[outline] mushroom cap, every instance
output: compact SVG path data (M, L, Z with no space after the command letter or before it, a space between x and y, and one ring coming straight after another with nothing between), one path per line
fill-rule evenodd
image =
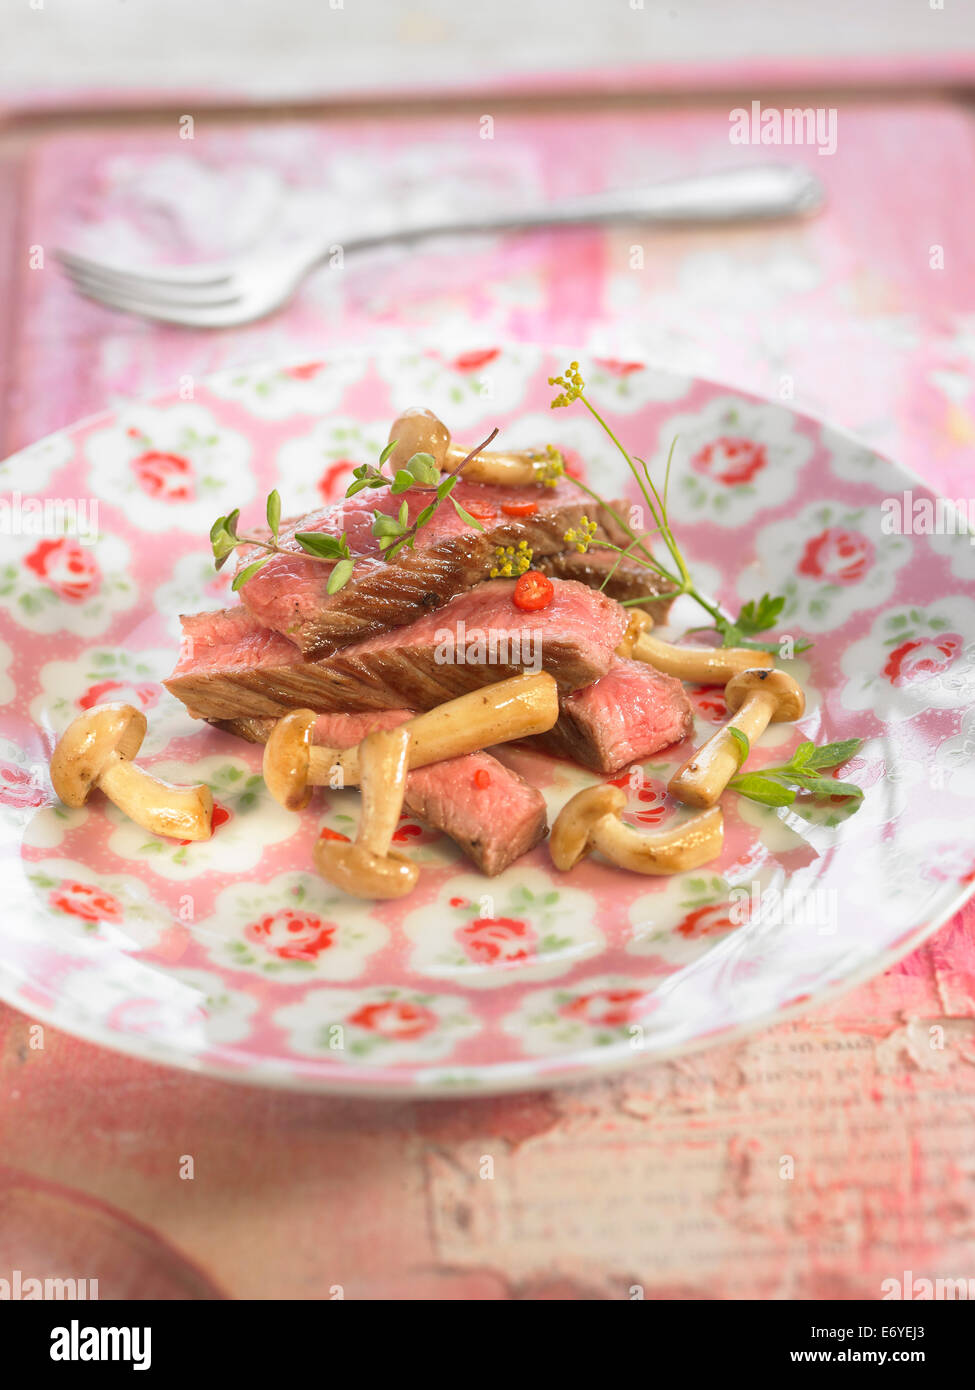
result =
M440 470L444 468L451 437L447 428L433 412L424 408L410 408L401 413L393 423L389 435L389 442L398 441L388 460L393 470L404 468L409 459L418 452L430 453Z
M289 810L300 811L308 805L312 792L309 785L310 753L313 729L317 716L312 710L299 709L277 721L265 745L262 770L266 785L277 802Z
M759 691L774 698L775 706L771 722L793 721L801 717L805 710L805 697L802 689L788 674L776 669L750 668L732 677L725 687L725 700L728 711L732 714L738 711L748 696Z
M53 788L63 803L74 808L83 806L91 790L114 755L126 761L136 757L145 736L147 723L144 713L125 703L107 703L94 706L77 717L64 732L52 755L50 770Z
M618 816L626 804L626 795L621 789L611 784L602 784L583 789L569 800L559 813L553 825L549 842L550 855L556 867L564 872L571 868L593 847L591 837L594 826L607 815Z
M392 851L383 856L378 855L358 844L323 839L317 842L313 854L316 868L323 877L350 895L358 898L387 899L399 898L411 892L416 885L419 875L419 867L404 856Z

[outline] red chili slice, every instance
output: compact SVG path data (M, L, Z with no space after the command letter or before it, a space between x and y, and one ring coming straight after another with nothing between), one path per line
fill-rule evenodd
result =
M505 503L501 505L501 509L504 514L511 517L525 517L533 515L538 512L538 503L531 501L525 501L514 503Z
M547 576L537 571L529 570L520 576L516 584L513 596L513 602L521 611L537 611L545 608L552 602L554 595L554 586Z
M473 781L474 780L474 785L483 790L490 785L490 775L484 768L475 770Z
M492 506L482 502L475 501L464 504L466 510L477 519L482 521L493 520L496 516L496 509Z

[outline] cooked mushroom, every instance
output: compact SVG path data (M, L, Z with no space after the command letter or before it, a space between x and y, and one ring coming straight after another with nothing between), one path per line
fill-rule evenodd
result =
M450 433L440 419L428 409L414 408L405 411L394 421L389 434L389 442L396 441L396 447L387 460L394 472L403 467L415 453L424 452L431 455L441 470L453 469L465 459L469 451L452 443ZM467 463L463 470L463 478L470 482L521 486L538 482L548 458L544 451L530 450L509 452L484 450Z
M693 817L673 829L660 832L644 832L624 824L619 817L627 801L625 793L616 786L605 784L584 789L571 798L562 809L553 825L549 845L552 859L557 869L569 870L585 855L597 850L619 867L647 875L668 875L699 867L717 857L723 845L723 818L720 809L716 808Z
M204 840L210 838L213 807L211 791L204 785L178 786L157 778L132 762L143 742L147 726L144 714L126 703L98 704L79 716L66 728L53 753L50 768L54 792L69 807L83 807L92 789L97 786L132 820L156 834L183 840Z
M665 642L649 634L653 624L651 615L633 608L626 631L617 651L618 655L643 662L666 674L688 681L704 683L722 684L741 671L763 667L771 668L773 661L771 654L743 648L684 647Z
M524 674L474 690L416 717L400 726L409 736L408 767L417 768L551 729L559 715L557 686L551 674ZM312 787L320 785L353 786L359 782L362 744L343 751L311 743L316 714L309 710L298 710L278 721L265 746L263 768L266 784L277 801L289 810L302 810L309 802Z
M736 729L747 738L749 745L763 733L770 722L793 721L801 717L805 709L805 698L801 687L790 677L779 670L749 669L734 676L725 687L725 699L731 718L677 770L667 788L679 800L694 807L709 807L714 805L743 762L741 747L730 730Z
M417 865L389 848L402 807L408 763L409 736L404 725L389 731L378 731L366 737L359 749L361 776L362 810L357 838L354 843L325 839L319 839L314 852L315 865L322 876L354 897L391 899L406 895L415 887L419 873Z

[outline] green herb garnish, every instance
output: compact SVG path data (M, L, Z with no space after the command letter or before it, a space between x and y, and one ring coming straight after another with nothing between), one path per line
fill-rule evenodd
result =
M387 444L380 456L378 466L367 464L356 467L345 497L351 497L364 489L388 487L395 496L416 489L433 492L435 497L418 514L411 526L408 522L409 507L405 498L395 516L373 510L372 536L378 541L377 553L391 559L404 547L414 548L417 535L445 500L449 500L464 523L482 531L485 527L451 496L463 467L491 443L499 431L495 430L443 478L432 455L422 452L413 455L392 479L381 471L396 446L396 440ZM266 498L266 515L270 538L238 534L239 508L215 520L209 535L216 569L220 570L237 547L250 546L266 552L236 573L232 586L235 591L248 581L276 554L294 555L294 550L279 543L281 500L276 488ZM335 536L322 532L295 532L294 539L308 558L333 566L327 582L327 592L332 595L344 587L352 576L358 556L353 556L345 533Z
M637 483L654 523L652 534L660 535L673 564L663 564L652 555L641 536L637 535L625 520L595 492L571 475L569 480L601 505L614 519L631 541L625 548L603 540L590 539L586 545L615 551L619 557L600 587L606 587L623 558L630 558L652 570L669 584L666 592L623 601L623 607L687 595L711 616L714 628L721 634L723 647L736 646L778 653L781 644L750 641L750 636L773 627L785 603L785 597L764 595L757 605L753 602L746 603L734 622L698 592L670 523L667 505L670 474L677 438L672 441L667 459L662 494L658 491L645 460L629 453L606 421L585 394L585 385L576 362L572 362L563 375L549 378L549 384L563 388L550 404L552 408L565 408L578 399L596 420L625 460ZM801 651L809 649L810 642L800 642L792 650Z
M862 740L853 738L817 747L811 740L801 743L787 763L766 768L759 772L739 774L731 779L728 786L750 799L765 805L780 806L792 804L800 792L817 798L848 797L855 798L858 804L853 810L858 809L863 796L863 790L854 784L816 775L819 770L837 767L850 760L862 746ZM732 733L740 732L731 728Z

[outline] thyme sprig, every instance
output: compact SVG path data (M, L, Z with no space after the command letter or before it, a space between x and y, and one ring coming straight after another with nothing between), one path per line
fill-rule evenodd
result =
M266 498L266 516L271 539L266 541L262 536L240 535L237 529L240 508L216 519L209 532L216 570L220 570L236 548L247 546L263 550L264 554L238 571L231 586L235 591L250 579L276 554L294 555L294 551L278 543L282 501L276 488ZM349 580L354 562L345 533L338 537L315 532L303 532L295 534L295 539L310 558L333 566L327 585L329 594L336 592Z
M488 437L466 455L455 468L442 477L432 456L428 454L416 454L409 460L404 470L398 470L391 486L391 492L403 492L410 489L434 491L434 499L418 513L412 525L408 525L408 505L404 499L396 517L375 511L372 530L386 559L391 559L405 547L414 550L417 534L430 520L444 501L449 500L460 518L467 524L478 530L484 531L482 523L464 508L452 494L464 467L492 442L498 433L496 427ZM389 456L395 442L384 451L385 458Z
M295 532L294 539L308 558L332 566L326 588L333 595L348 583L358 559L380 556L390 560L405 547L415 548L416 536L448 499L464 523L483 531L483 525L451 495L465 465L490 444L498 433L497 428L443 477L432 455L419 451L391 478L381 470L397 445L395 440L386 445L380 456L378 466L367 464L356 467L345 497L352 497L363 489L388 487L392 494L399 495L411 490L432 491L436 496L421 510L411 525L408 520L409 506L405 498L395 516L374 509L371 532L378 545L369 555L353 554L345 531L338 536L316 531ZM270 537L238 534L239 507L216 520L211 527L210 538L216 570L220 570L238 547L255 547L265 553L238 571L231 586L235 592L277 554L294 556L294 549L280 544L281 498L276 488L266 498L266 516Z

